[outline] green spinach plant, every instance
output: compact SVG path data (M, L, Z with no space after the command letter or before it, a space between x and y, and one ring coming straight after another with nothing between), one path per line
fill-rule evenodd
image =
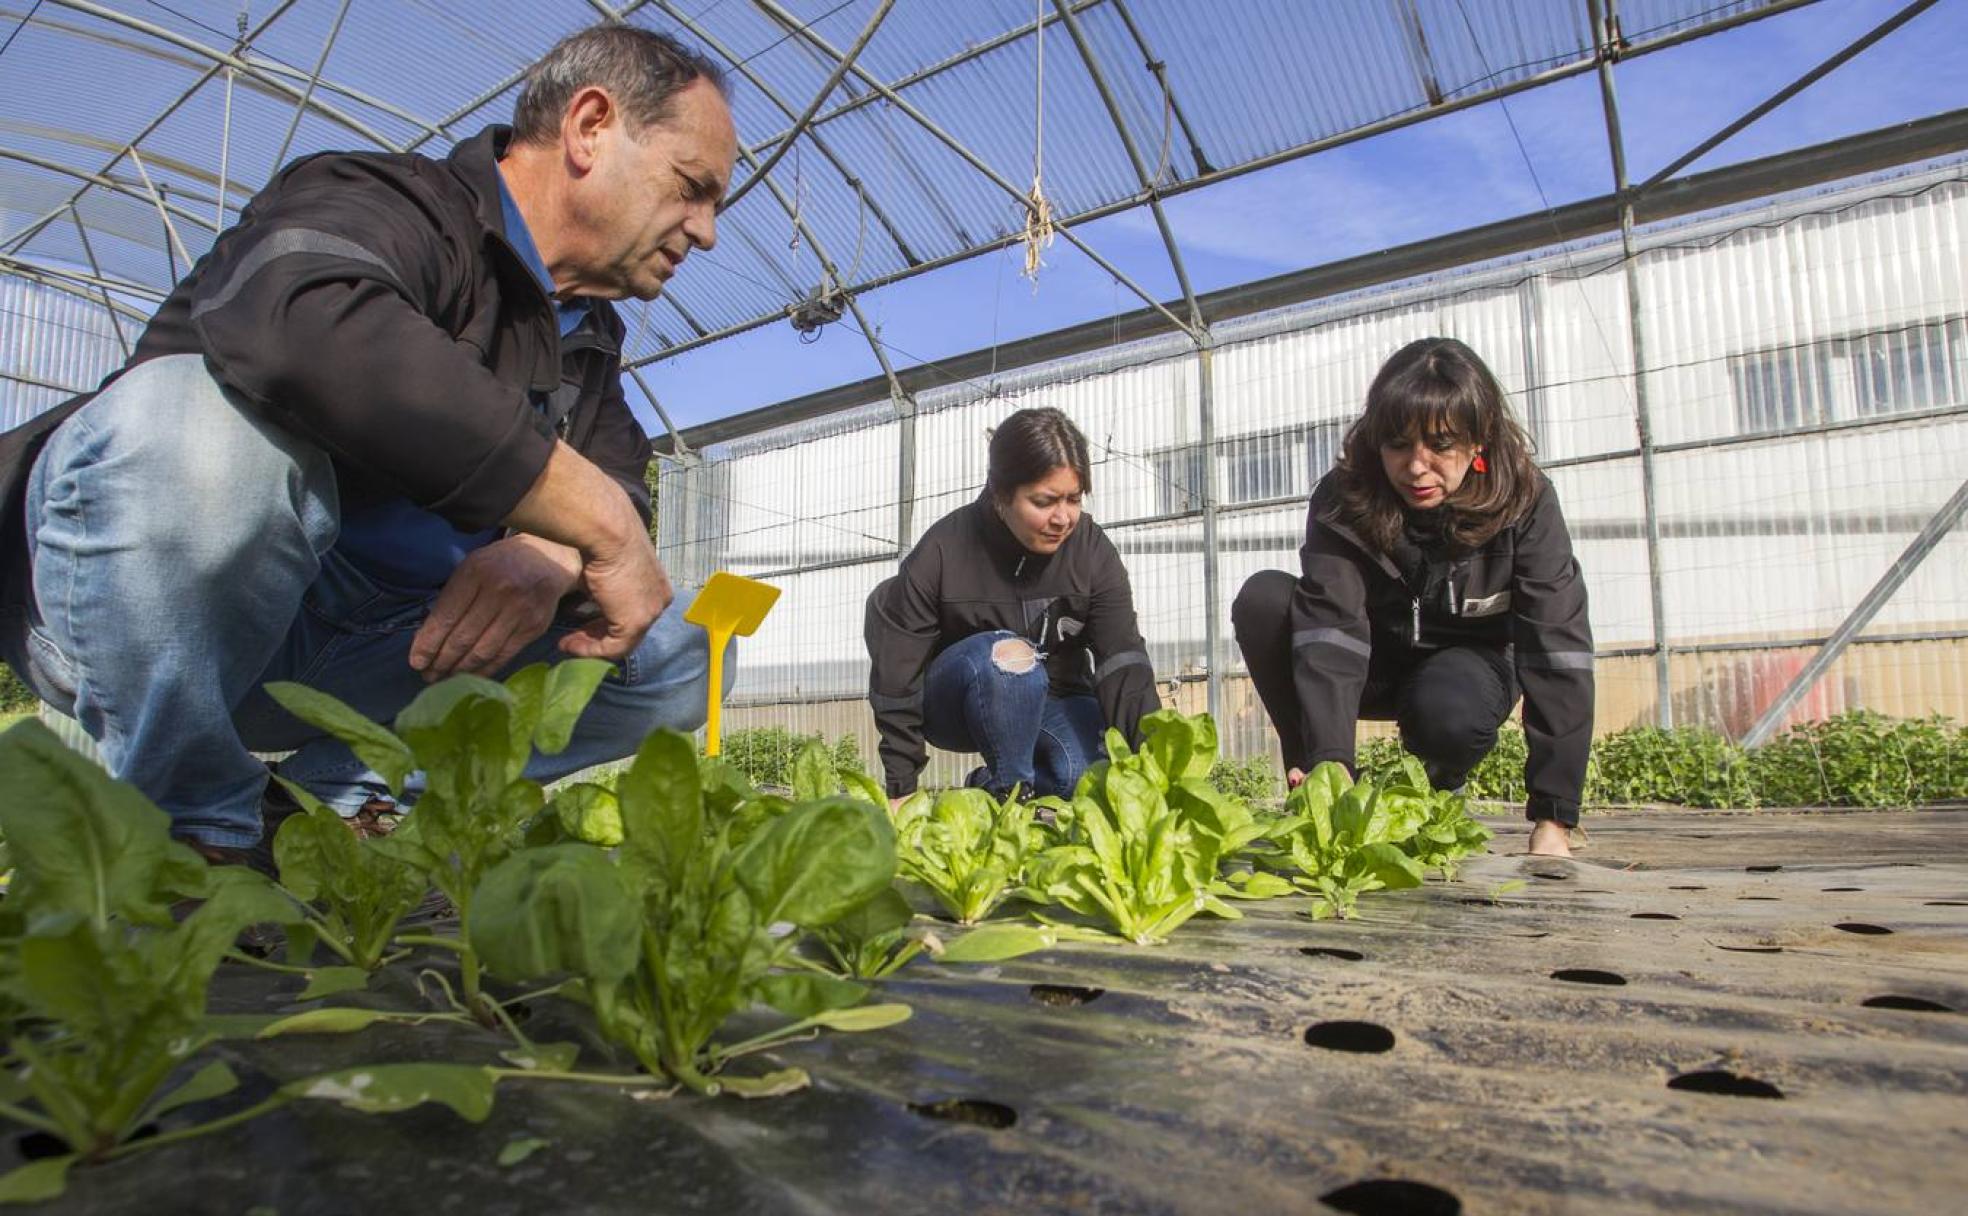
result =
M1169 790L1193 778L1200 784L1214 761L1212 745L1205 756L1195 733L1169 730L1165 724L1134 754L1117 731L1107 731L1108 758L1091 765L1054 824L1064 842L1044 850L1033 863L1025 897L1039 903L1053 903L1106 924L1119 935L1140 945L1161 942L1199 911L1235 919L1242 915L1213 892L1224 837L1213 829L1200 830L1179 797L1172 802ZM1169 772L1181 774L1173 783Z
M942 908L961 924L972 925L988 916L1017 889L1027 861L1046 841L1045 829L1035 820L1032 806L1020 802L1014 789L1001 803L980 789L955 789L934 796L919 790L893 811L899 870L904 878L925 888Z
M1428 813L1423 799L1397 794L1389 798L1373 780L1353 781L1341 765L1330 761L1318 764L1286 798L1287 818L1275 828L1296 871L1291 881L1314 896L1313 919L1350 916L1360 895L1366 891L1415 887L1423 881L1423 866L1400 846L1418 830Z
M563 992L590 1005L603 1034L630 1050L645 1069L706 1093L773 1094L807 1083L799 1068L752 1078L723 1072L728 1061L819 1027L854 1030L891 1024L909 1015L905 1005L852 1008L868 994L864 986L800 968L794 957L803 931L830 924L862 907L889 888L895 873L894 836L884 812L865 801L836 797L801 803L759 822L743 844L733 844L730 830L743 808L709 815L705 776L688 737L661 731L647 740L617 786L624 841L613 856L577 843L522 851L491 869L469 916L468 931L494 973L515 980L573 976ZM734 1045L715 1041L728 1018L761 1003L794 1020Z
M547 803L541 785L522 776L534 749L553 755L566 747L578 718L609 668L598 660L567 660L554 665L536 664L514 674L502 684L471 675L454 676L427 688L398 715L392 732L329 696L290 683L271 684L267 691L292 714L340 738L400 795L411 772L422 770L426 785L405 828L367 846L382 858L408 866L441 891L465 922L483 876L519 846L525 827L540 816ZM489 1026L503 1021L496 1003L482 993L480 960L469 936L401 935L399 943L445 948L458 954L463 1010ZM576 787L562 795L575 819L591 808L592 797Z
M138 1142L131 1137L173 1109L230 1092L238 1080L217 1060L182 1077L193 1058L221 1034L205 1008L209 979L244 927L292 918L293 904L260 875L240 867L209 869L196 853L169 838L169 818L131 787L114 781L94 764L70 751L43 725L30 719L0 735L0 827L13 846L14 876L0 908L0 999L7 1015L8 1061L0 1076L0 1115L56 1138L71 1152L27 1165L0 1180L0 1200L47 1199L61 1192L69 1168L233 1124L261 1108ZM173 917L174 904L199 901L181 921Z

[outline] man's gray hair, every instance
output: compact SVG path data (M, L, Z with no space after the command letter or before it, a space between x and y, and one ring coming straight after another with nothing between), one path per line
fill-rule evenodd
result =
M539 144L554 142L567 107L582 88L605 88L623 108L636 130L669 118L675 94L698 79L708 80L722 94L728 91L723 71L707 57L666 34L629 25L612 23L594 26L564 38L528 69L514 112L514 141Z

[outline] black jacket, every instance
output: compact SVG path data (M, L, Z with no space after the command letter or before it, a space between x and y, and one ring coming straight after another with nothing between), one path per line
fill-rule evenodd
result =
M1524 696L1523 718L1528 748L1526 778L1532 812L1576 811L1582 794L1592 730L1594 701L1593 645L1587 613L1586 589L1553 488L1545 479L1528 513L1474 552L1452 553L1438 589L1422 600L1398 565L1337 520L1337 475L1328 473L1311 496L1301 574L1291 611L1294 680L1307 736L1300 752L1308 764L1329 760L1354 763L1356 722L1371 659L1374 670L1400 671L1426 651L1460 645L1484 645L1508 649Z
M1107 724L1137 743L1139 718L1160 708L1152 667L1138 628L1127 572L1114 546L1091 518L1084 516L1057 553L1037 556L1021 546L998 517L987 494L934 523L904 559L899 574L879 584L866 603L865 638L871 661L869 700L877 723L887 792L894 798L915 791L926 756L923 738L923 679L930 662L948 646L979 633L1006 629L1027 638L1046 658L1052 696L1095 694Z
M468 531L492 526L508 515L543 471L557 433L617 480L647 520L649 442L625 405L620 380L621 321L612 306L596 300L594 318L563 343L549 297L505 237L496 163L511 129L492 126L461 144L442 162L411 154L330 153L297 160L260 192L160 307L131 356L131 365L168 354L198 353L212 374L270 420L330 452L344 509L404 496ZM21 612L28 599L21 506L26 473L49 433L94 394L73 399L0 438L0 560L6 573L0 615Z

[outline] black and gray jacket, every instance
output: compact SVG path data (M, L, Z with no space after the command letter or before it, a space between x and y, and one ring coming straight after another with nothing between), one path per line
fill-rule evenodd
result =
M1084 516L1057 553L1036 555L1021 547L996 513L987 494L934 523L902 561L900 573L880 584L866 601L865 638L871 661L869 700L877 723L887 793L895 798L915 791L926 756L923 735L923 680L930 662L947 647L979 633L1007 630L1027 638L1045 657L1053 697L1092 693L1098 700L1106 723L1137 743L1139 718L1160 708L1152 667L1139 631L1127 572L1114 546L1091 518Z
M496 125L463 142L442 162L411 154L327 153L294 162L257 195L162 305L137 344L129 365L164 355L198 353L213 376L268 420L318 445L332 455L343 510L405 496L468 532L502 521L539 478L558 435L612 476L647 521L649 442L627 407L619 379L623 325L612 306L600 300L582 330L562 340L552 301L506 238L496 166L511 129ZM52 429L93 396L80 396L0 437L0 617L24 611L27 598L20 499L28 468Z
M1575 812L1581 799L1592 732L1594 703L1593 644L1587 613L1587 591L1553 487L1545 479L1528 513L1473 552L1452 553L1432 577L1418 580L1339 521L1336 475L1328 474L1313 491L1301 555L1302 573L1291 608L1294 680L1306 734L1300 754L1306 766L1330 759L1353 765L1358 711L1369 672L1399 672L1429 650L1466 645L1500 647L1510 654L1523 696L1523 719L1529 753L1525 772L1533 818Z

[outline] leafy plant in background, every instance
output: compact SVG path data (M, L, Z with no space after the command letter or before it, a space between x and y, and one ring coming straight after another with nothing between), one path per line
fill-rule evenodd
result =
M466 922L481 879L519 844L522 832L547 805L541 785L522 776L534 749L553 755L567 746L577 719L609 668L599 660L567 660L551 666L537 663L514 674L503 684L468 675L454 676L427 688L396 717L394 733L331 697L291 683L270 684L267 691L291 713L341 739L400 796L409 773L422 770L426 784L406 828L366 846L386 859L407 865L440 890ZM469 936L412 935L398 938L403 944L443 947L458 954L462 1010L489 1026L505 1021L497 1004L482 994L480 958ZM575 786L560 797L587 810L592 796Z
M1104 922L1124 938L1143 945L1162 941L1200 911L1235 919L1241 915L1214 893L1222 838L1214 831L1197 830L1180 797L1171 801L1170 787L1192 779L1200 786L1214 762L1214 729L1211 723L1206 749L1195 725L1167 710L1144 719L1144 742L1140 753L1131 752L1117 731L1107 732L1108 759L1093 763L1081 779L1070 806L1060 811L1055 825L1064 842L1045 850L1032 862L1027 897L1042 903L1057 903L1078 914ZM1166 729L1171 720L1189 729L1179 732ZM1170 771L1184 775L1172 783Z
M990 914L1017 888L1028 858L1045 843L1045 830L1033 818L1032 805L1019 802L1015 791L1000 802L981 789L948 790L936 796L920 791L904 800L893 812L899 872L907 880L921 885L952 918L965 925L975 924Z
M823 736L798 734L783 727L773 726L729 732L722 740L721 757L755 785L786 789L792 787L794 767L804 752L816 744L826 754L833 768L861 771L863 767L858 741L851 735L840 736L830 747Z
M1207 783L1223 796L1254 806L1268 802L1277 796L1279 781L1275 766L1268 756L1254 756L1241 760L1220 757L1207 774Z
M617 787L624 842L613 857L578 842L524 850L488 873L467 930L496 974L519 981L566 974L578 980L563 990L590 1005L605 1036L629 1049L646 1069L707 1093L774 1094L806 1084L805 1072L792 1068L755 1078L722 1073L729 1060L818 1027L857 1030L892 1024L909 1015L906 1005L855 1008L868 991L861 985L795 968L800 932L774 934L774 925L809 931L849 915L888 889L895 873L894 834L882 809L839 796L796 805L765 820L743 844L734 846L728 832L737 815L708 815L704 773L688 737L663 731L649 737ZM795 1020L735 1045L714 1038L731 1016L761 1002Z
M1371 780L1353 781L1339 763L1321 762L1286 798L1287 819L1276 827L1290 861L1298 870L1291 881L1314 896L1313 919L1350 915L1360 895L1371 890L1408 888L1421 885L1423 865L1401 848L1430 815L1426 798L1401 785L1384 789Z
M1640 726L1607 735L1596 742L1585 788L1586 801L1599 804L1666 803L1698 807L1745 807L1757 805L1756 791L1742 749L1713 731L1689 727L1667 729Z
M39 721L26 721L0 735L0 828L13 843L14 875L0 910L0 996L7 1018L8 1068L0 1074L0 1115L58 1139L71 1153L23 1166L0 1181L0 1200L41 1199L60 1194L70 1167L228 1126L262 1108L137 1142L131 1138L171 1110L234 1090L238 1082L226 1064L214 1061L172 1086L173 1077L219 1034L205 1012L209 979L243 927L292 917L292 904L261 876L243 868L208 869L196 853L169 838L169 818L133 788L111 780L99 767L67 749ZM173 903L186 898L202 901L181 922L173 919Z
M1837 805L1873 807L1910 806L1968 798L1968 737L1946 717L1896 720L1868 711L1851 711L1826 720L1796 725L1748 755L1753 782L1765 805L1792 806Z
M38 698L19 678L9 666L0 663L0 715L32 713L38 705Z

